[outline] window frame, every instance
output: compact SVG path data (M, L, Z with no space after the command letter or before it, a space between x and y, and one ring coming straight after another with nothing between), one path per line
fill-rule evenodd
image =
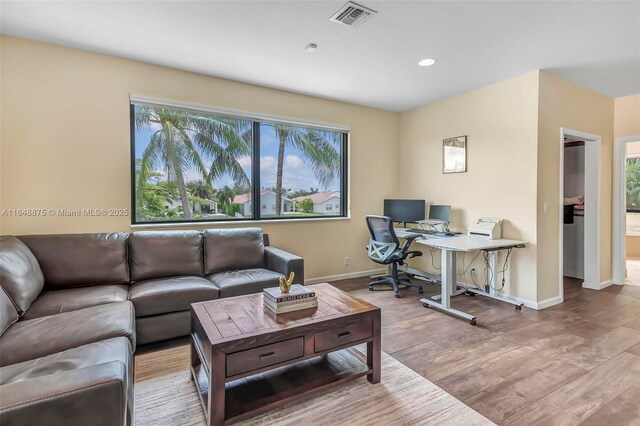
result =
M206 105L135 95L130 95L129 103L130 117L130 159L131 227L181 226L199 224L212 225L216 224L264 222L335 220L350 219L350 213L348 197L349 179L349 158L350 126L298 120L290 118L236 110L217 108ZM220 220L203 220L193 219L146 221L138 221L136 210L136 142L135 109L136 105L171 108L198 113L203 113L252 122L251 179L251 208L252 216L247 218L228 217ZM261 190L260 161L260 124L277 124L275 123L321 130L338 132L342 134L342 140L340 144L340 214L320 214L301 217L262 217L260 194Z

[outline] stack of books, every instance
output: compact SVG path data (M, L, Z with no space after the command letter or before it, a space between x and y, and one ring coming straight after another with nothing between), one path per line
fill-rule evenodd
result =
M289 293L282 293L279 287L269 288L263 290L263 295L264 305L269 309L276 314L280 314L318 307L318 302L315 292L299 284L292 285Z

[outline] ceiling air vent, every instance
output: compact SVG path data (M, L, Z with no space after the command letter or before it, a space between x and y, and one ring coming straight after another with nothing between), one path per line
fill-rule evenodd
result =
M343 24L352 27L356 27L368 19L368 18L377 13L376 11L352 2L348 2L330 18L330 21Z

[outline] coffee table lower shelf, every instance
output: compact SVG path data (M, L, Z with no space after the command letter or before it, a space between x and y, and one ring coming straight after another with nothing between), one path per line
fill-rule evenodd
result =
M372 370L367 365L365 355L352 348L347 348L285 366L263 372L226 383L225 388L225 424L230 424L250 417L325 389L356 378L372 374ZM201 364L191 369L192 373L205 414L208 419L209 377L205 367Z

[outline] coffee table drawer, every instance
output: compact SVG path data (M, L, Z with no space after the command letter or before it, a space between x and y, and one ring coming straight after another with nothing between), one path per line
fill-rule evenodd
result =
M347 326L332 329L325 331L315 333L314 338L315 352L321 352L336 347L360 340L367 338L372 336L372 320L366 320L362 322L351 324Z
M226 358L226 376L228 377L276 364L282 362L298 358L304 356L304 342L303 337L296 338L255 348L230 354Z

